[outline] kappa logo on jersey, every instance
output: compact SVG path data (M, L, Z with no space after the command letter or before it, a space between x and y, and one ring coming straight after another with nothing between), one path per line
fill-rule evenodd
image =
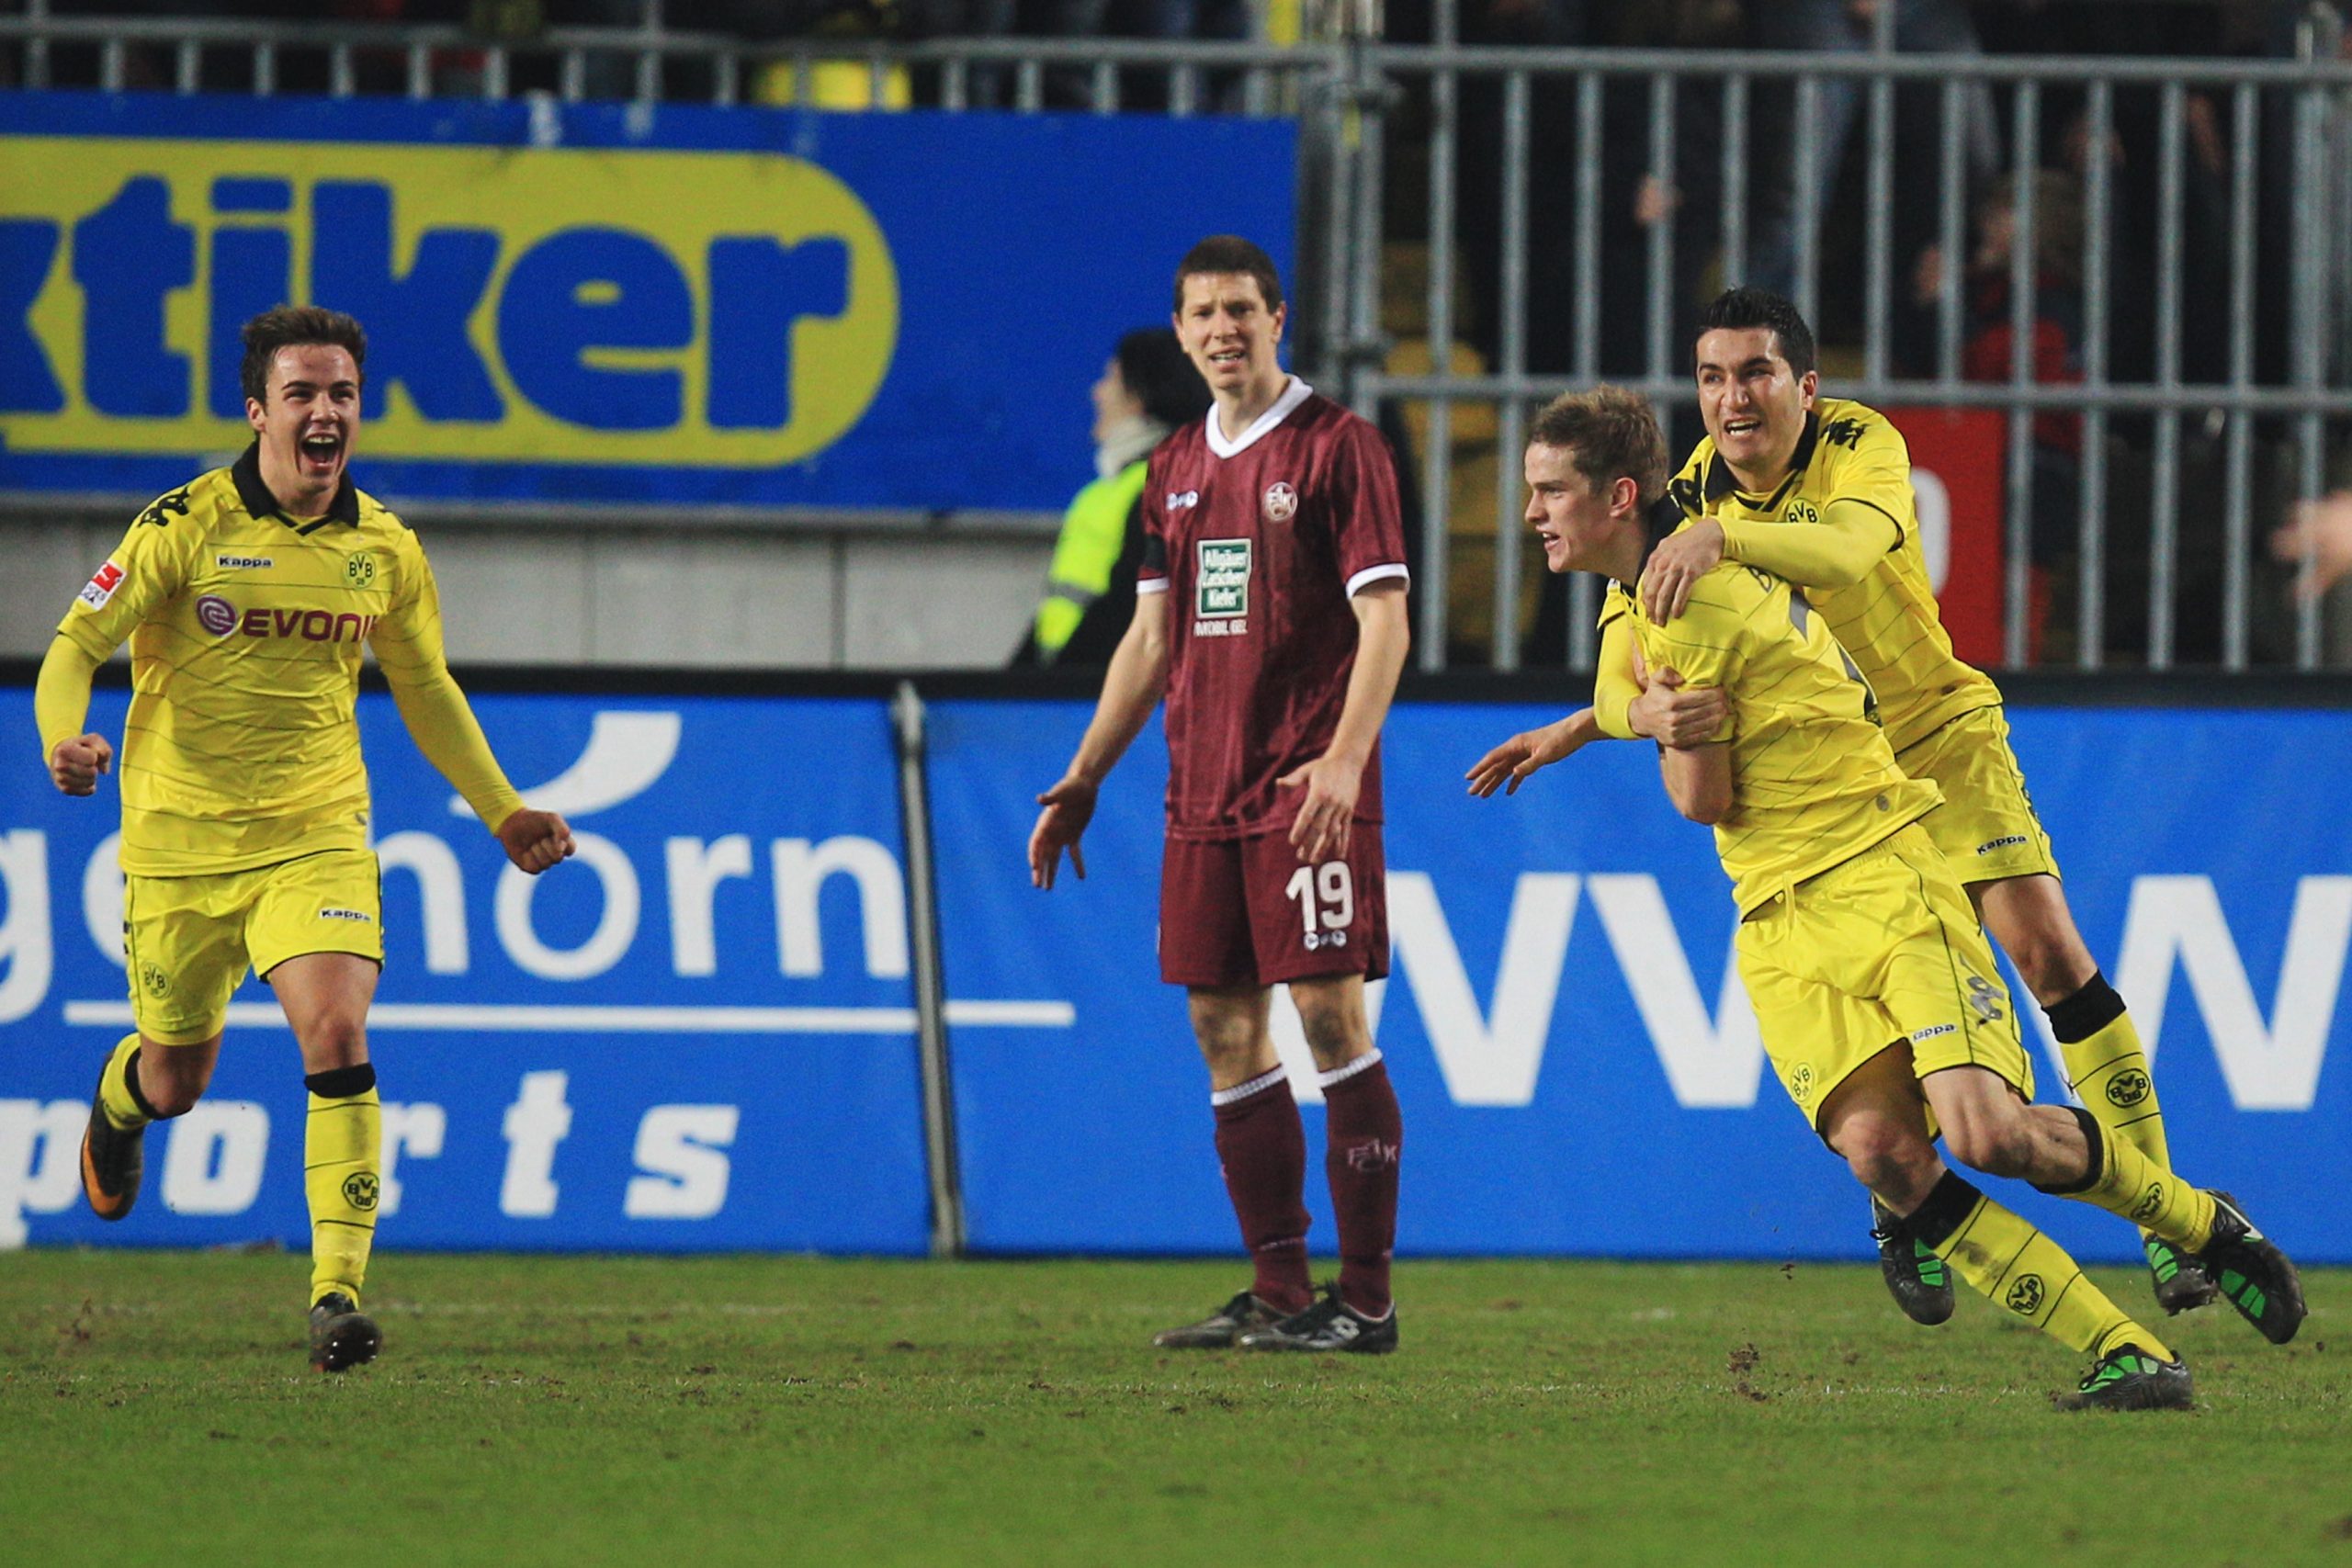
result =
M274 558L270 557L221 552L215 555L215 567L220 570L232 570L268 569L274 567Z
M1823 429L1822 438L1826 444L1834 446L1857 447L1864 431L1864 424L1860 419L1841 418L1832 422Z
M1249 593L1252 564L1253 541L1247 539L1203 539L1196 546L1198 568L1195 580L1196 618L1206 621L1233 621L1248 615Z
M124 579L124 569L110 559L101 566L79 594L78 599L94 610L103 608Z
M1269 487L1263 496L1264 513L1267 521L1279 524L1289 521L1295 513L1297 507L1297 493L1288 482L1277 481Z
M1165 499L1165 509L1172 512L1197 506L1201 496L1197 489L1181 491L1169 491Z

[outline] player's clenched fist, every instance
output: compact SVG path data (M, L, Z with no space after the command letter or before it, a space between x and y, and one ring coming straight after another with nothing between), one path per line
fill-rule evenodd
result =
M524 808L512 813L495 831L512 863L527 874L537 874L575 853L575 845L568 826L559 813Z
M90 733L59 742L51 755L50 767L53 782L62 793L77 797L94 795L98 777L110 771L113 755L111 745L103 736Z
M1094 811L1097 799L1097 786L1081 779L1067 776L1036 798L1042 808L1027 848L1033 886L1047 890L1054 886L1061 853L1067 849L1075 873L1081 881L1086 876L1080 840Z

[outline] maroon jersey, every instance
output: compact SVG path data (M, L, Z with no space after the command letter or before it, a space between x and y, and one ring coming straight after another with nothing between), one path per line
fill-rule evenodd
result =
M1294 378L1277 402L1235 442L1215 431L1216 412L1174 434L1152 454L1143 500L1146 541L1137 592L1168 592L1169 678L1166 725L1171 763L1167 807L1171 838L1227 840L1289 827L1305 790L1274 782L1329 749L1342 708L1359 637L1350 597L1373 581L1407 576L1394 460L1375 427ZM1363 773L1355 819L1381 821L1377 745Z

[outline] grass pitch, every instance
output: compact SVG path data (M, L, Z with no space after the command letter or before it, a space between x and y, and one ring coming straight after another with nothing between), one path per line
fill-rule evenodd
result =
M389 1341L376 1366L333 1379L308 1371L298 1314L305 1259L232 1254L41 1252L0 1255L0 1559L21 1564L659 1564L673 1568L742 1563L2323 1563L2352 1568L2352 1352L2346 1270L2307 1274L2314 1313L2293 1347L2271 1348L2222 1306L2169 1325L2199 1381L2195 1414L2061 1416L2046 1402L2080 1371L2072 1357L1970 1297L1952 1325L1924 1331L1899 1319L1871 1269L1818 1266L1409 1261L1398 1269L1404 1350L1390 1359L1159 1353L1148 1334L1219 1303L1238 1282L1231 1263L1063 1262L935 1264L780 1258L382 1257L368 1303ZM2144 1279L2104 1270L2099 1282L2136 1311L2147 1304Z

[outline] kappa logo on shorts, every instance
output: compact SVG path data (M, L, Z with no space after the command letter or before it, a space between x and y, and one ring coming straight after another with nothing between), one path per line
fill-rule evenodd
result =
M1263 496L1264 513L1267 520L1278 524L1289 521L1295 513L1298 502L1297 492L1288 482L1277 481L1266 490Z
M1914 1044L1931 1039L1958 1032L1959 1025L1952 1023L1943 1023L1927 1027L1914 1032L1911 1036Z
M2000 852L2007 849L2026 846L2030 840L2025 835L2009 835L1981 844L1974 852L1980 856Z
M2041 1277L2034 1274L2025 1274L2014 1281L2005 1297L2005 1304L2020 1315L2030 1316L2038 1310L2045 1296L2046 1288Z
M368 1212L377 1209L379 1197L379 1179L372 1173L359 1171L347 1176L342 1184L341 1191L345 1201L356 1210Z
M372 923L372 917L365 912L346 908L322 907L318 913L319 919L363 923Z
M168 995L171 987L168 975L159 964L150 959L141 963L140 973L141 983L151 996L161 998Z
M2147 1073L2136 1068L2127 1068L2116 1074L2109 1081L2104 1089L2105 1098L2115 1107L2124 1109L2134 1107L2145 1100L2153 1091L2152 1082Z
M1306 931L1303 936L1303 944L1310 952L1325 948L1344 948L1347 944L1348 933L1343 930L1325 932Z
M125 578L125 570L119 565L108 558L97 570L76 597L94 610L103 608L110 600L112 594Z

